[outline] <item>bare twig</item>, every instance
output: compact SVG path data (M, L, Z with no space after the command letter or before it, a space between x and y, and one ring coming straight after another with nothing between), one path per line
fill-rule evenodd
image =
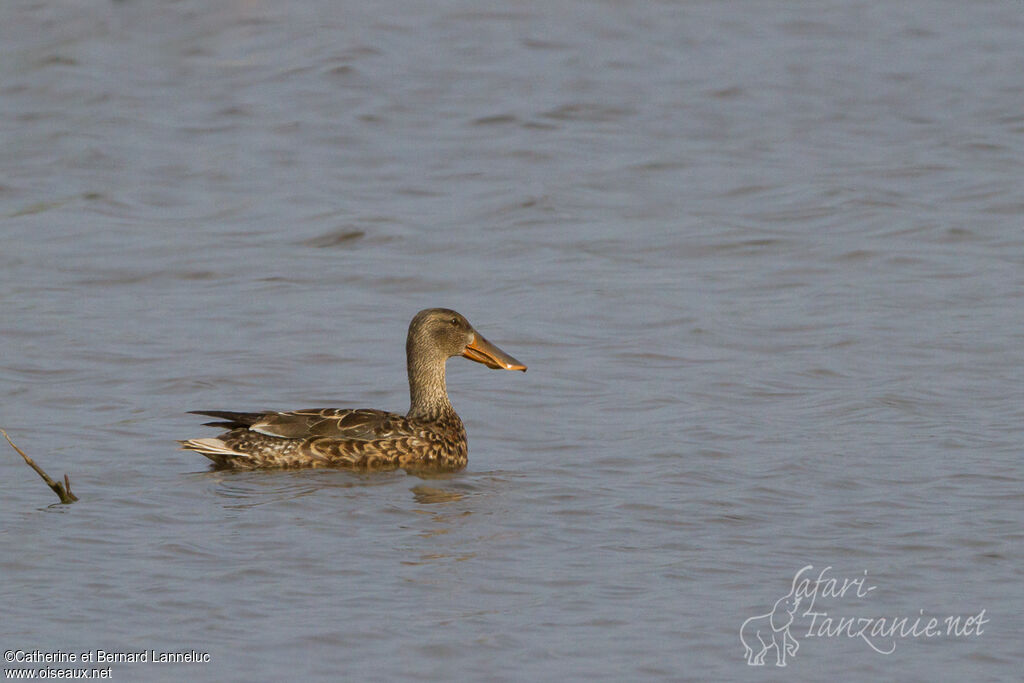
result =
M20 454L28 465L35 471L60 498L61 503L68 504L75 502L79 499L71 492L69 477L66 473L64 476L64 484L56 482L25 453L17 446L13 442L4 430L0 428L0 432L16 452Z

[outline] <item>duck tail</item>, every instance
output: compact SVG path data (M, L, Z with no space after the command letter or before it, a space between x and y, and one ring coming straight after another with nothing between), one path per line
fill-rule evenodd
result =
M245 458L247 454L236 451L230 448L225 442L218 438L199 438L179 441L183 450L190 450L206 456L218 466L228 468L233 467L235 459L240 457Z

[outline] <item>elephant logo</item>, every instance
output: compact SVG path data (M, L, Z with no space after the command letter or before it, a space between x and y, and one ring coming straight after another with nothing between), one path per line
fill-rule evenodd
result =
M740 635L748 665L755 666L763 666L769 650L774 648L776 652L776 666L782 667L786 666L786 656L795 656L800 645L790 632L790 627L802 597L796 594L795 581L790 593L778 600L770 612L748 618L741 626Z

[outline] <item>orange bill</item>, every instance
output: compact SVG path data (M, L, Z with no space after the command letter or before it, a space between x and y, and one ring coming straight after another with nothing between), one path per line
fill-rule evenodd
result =
M478 333L474 333L473 341L469 344L461 355L471 360L482 363L493 369L516 370L526 371L527 367L489 342Z

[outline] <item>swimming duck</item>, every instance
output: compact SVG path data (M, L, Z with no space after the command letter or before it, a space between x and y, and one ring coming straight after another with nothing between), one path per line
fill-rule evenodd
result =
M182 447L210 458L218 468L232 469L338 467L357 469L425 469L447 471L462 469L467 464L467 440L464 425L449 401L445 380L446 359L459 355L494 369L526 371L527 367L486 340L462 315L450 309L436 308L420 311L410 322L406 345L411 404L406 415L370 409L313 409L284 412L247 413L222 411L191 411L195 414L219 418L204 424L228 429L218 437L181 440Z

